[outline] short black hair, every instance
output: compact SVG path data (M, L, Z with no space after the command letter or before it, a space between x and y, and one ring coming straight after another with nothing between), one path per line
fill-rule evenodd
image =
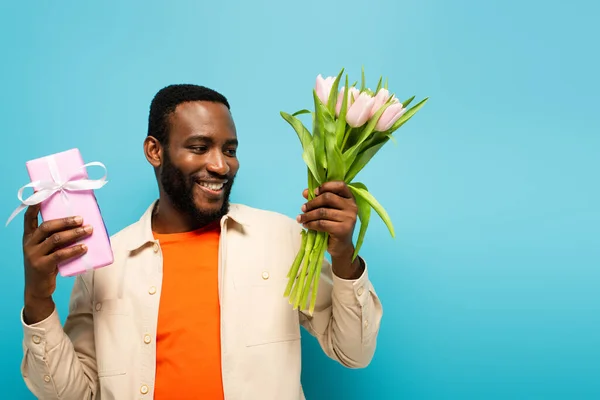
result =
M163 88L157 92L151 103L150 107L148 129L148 136L154 137L164 146L168 145L169 132L168 117L173 112L179 104L194 101L205 101L221 103L230 109L230 106L225 96L215 90L202 86L190 84L174 84Z

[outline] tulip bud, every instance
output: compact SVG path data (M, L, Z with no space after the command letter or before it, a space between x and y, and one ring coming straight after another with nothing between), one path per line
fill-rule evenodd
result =
M339 117L339 115L341 111L342 104L345 93L345 87L342 87L340 91L337 99L336 108L336 117ZM347 111L359 95L359 90L354 87L351 87L349 97L347 101Z
M323 78L321 74L318 74L316 81L315 90L318 97L324 105L327 105L332 87L335 81L335 77L331 77Z
M386 88L381 88L377 93L374 99L374 104L370 114L369 118L373 117L373 115L379 111L382 106L389 100L390 96L389 92Z
M365 124L370 117L370 113L373 106L375 100L372 96L367 93L363 92L358 95L354 102L349 108L346 117L346 121L351 128L356 128L361 126Z
M402 115L406 112L406 108L404 108L400 102L396 101L387 107L380 117L376 125L375 130L380 132L384 132L390 129Z

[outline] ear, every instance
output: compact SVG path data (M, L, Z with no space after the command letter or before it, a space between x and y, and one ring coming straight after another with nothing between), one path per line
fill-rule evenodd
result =
M159 168L162 164L163 157L164 157L163 153L164 149L160 143L157 139L151 136L147 136L144 142L144 151L146 158L151 165L155 168Z

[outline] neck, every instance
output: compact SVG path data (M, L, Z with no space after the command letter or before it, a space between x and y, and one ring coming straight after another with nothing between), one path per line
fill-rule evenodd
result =
M165 195L161 194L158 202L153 210L152 221L152 230L157 233L162 234L167 234L189 232L202 228L203 226L186 214L176 209Z

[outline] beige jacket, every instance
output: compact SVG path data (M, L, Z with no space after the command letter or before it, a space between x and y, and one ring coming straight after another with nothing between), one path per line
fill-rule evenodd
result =
M300 326L316 337L324 353L348 368L366 368L373 356L383 309L366 272L358 279L350 282L333 276L329 263L325 260L315 311L312 317L293 309L283 295L287 280L286 275L299 248L301 226L287 216L234 204L221 222L222 233L219 254L219 294L221 307L222 371L225 399L230 400L304 400L301 384L301 359ZM31 326L23 325L24 332L22 374L29 389L40 399L83 400L107 400L152 399L155 374L155 342L162 276L161 244L154 240L151 228L152 205L139 220L112 237L115 260L112 265L77 277L72 292L67 319L63 328L56 310L47 320ZM198 295L202 295L204 282L198 282ZM194 388L188 388L192 399Z

